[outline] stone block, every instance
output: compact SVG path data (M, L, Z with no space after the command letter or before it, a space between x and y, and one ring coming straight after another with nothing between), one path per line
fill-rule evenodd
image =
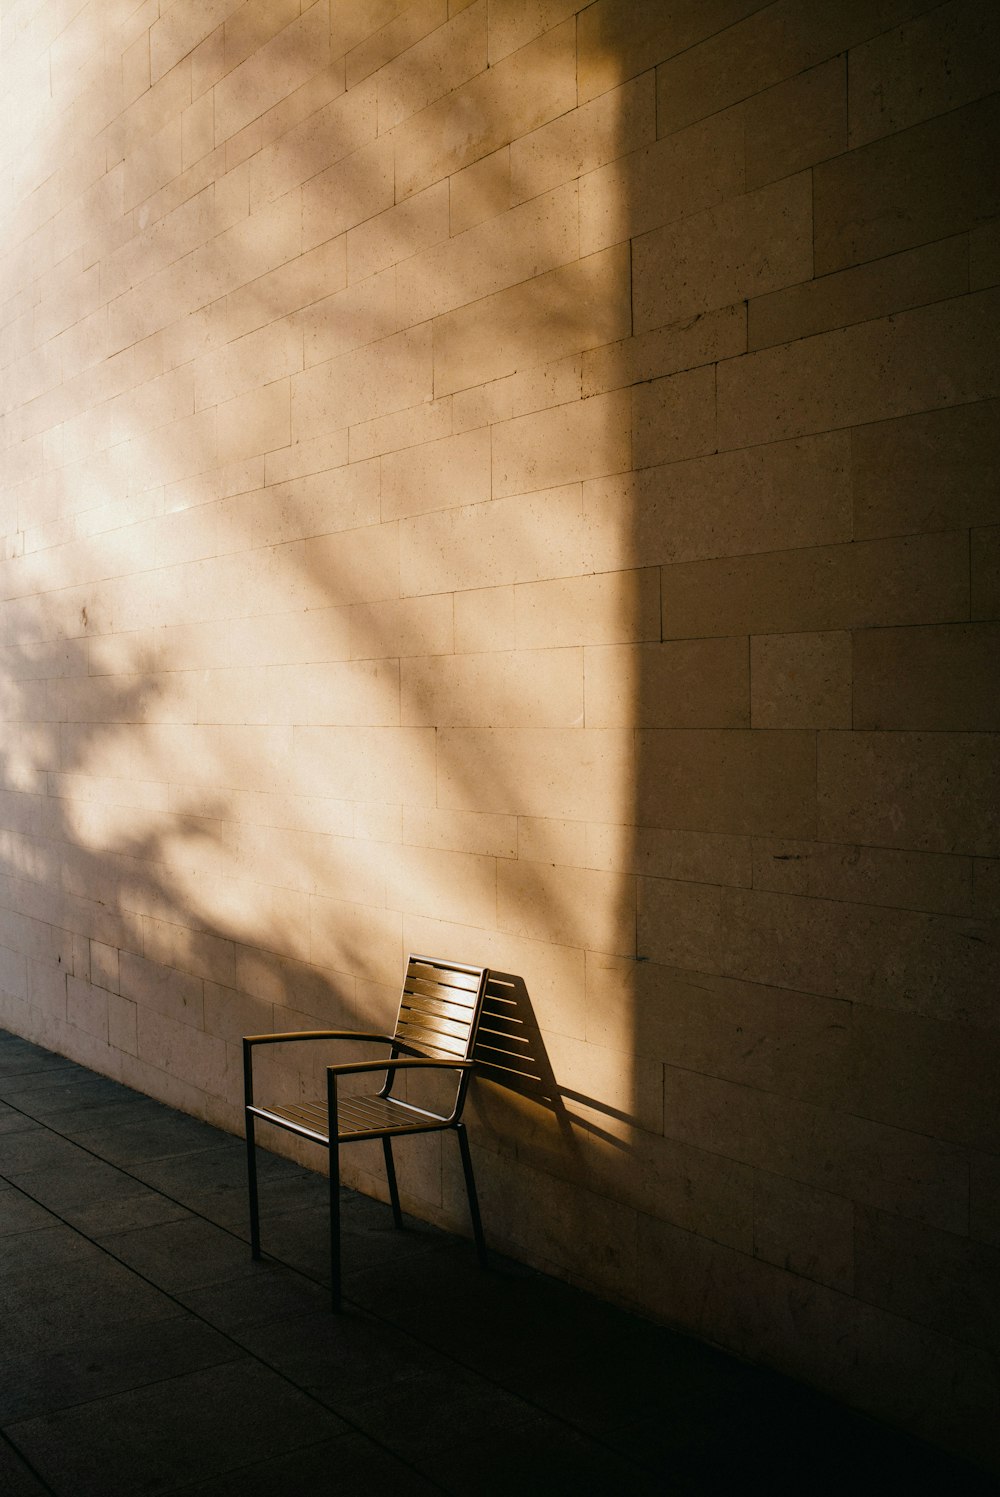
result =
M825 1108L667 1066L665 1090L665 1135L860 1203L894 1211L946 1231L963 1231L968 1205L968 1187L962 1151L939 1142Z
M474 302L579 258L578 184L570 183L416 254L399 266L397 273L398 297L412 322L420 322Z
M455 652L461 654L475 654L493 650L512 650L516 644L515 621L515 590L513 586L494 588L480 588L454 593Z
M753 1171L742 1165L642 1131L636 1137L637 1168L631 1181L617 1180L616 1189L630 1205L708 1241L724 1243L747 1252L752 1251L753 1223Z
M659 637L659 575L653 567L635 571L607 573L519 584L514 593L516 643L518 651L618 643Z
M663 569L663 633L665 638L824 631L960 620L968 616L966 541L964 531L789 550L728 559L674 564Z
M425 325L386 338L302 372L292 378L292 434L295 441L309 440L325 434L330 428L329 411L337 411L337 425L348 426L417 405L433 394L430 326Z
M450 812L418 807L403 807L402 839L404 843L416 847L478 854L498 858L514 858L518 849L518 826L514 817L470 812Z
M212 95L203 95L181 115L182 137L182 166L185 171L214 150L214 111Z
M815 9L805 14L795 0L782 0L765 10L731 6L732 16L718 26L706 27L695 43L663 54L657 71L658 131L664 135L694 120L703 118L804 72L908 19L915 9L912 0L878 0L873 4L853 3Z
M904 130L919 122L948 113L993 91L1000 61L1000 32L995 14L968 0L962 0L909 19L905 24L854 47L849 54L850 98L850 143L852 147Z
M302 188L302 243L304 249L309 250L362 224L367 220L393 208L393 160L390 140L380 139L363 146L308 181Z
M451 919L468 926L495 929L497 922L497 861L491 857L443 849L404 847L394 849L387 863L386 905L407 915L434 917L445 911Z
M970 262L969 270L970 290L976 290L1000 283L1000 228L995 221L971 230L969 238L969 248Z
M998 1249L926 1225L898 1219L876 1209L859 1212L856 1235L856 1291L863 1299L920 1324L994 1351L1000 1341L1000 1326L995 1289L1000 1260Z
M579 8L575 0L544 0L526 11L518 0L499 0L489 11L489 61L492 65L531 42L537 37L575 14Z
M913 852L843 843L804 842L756 837L753 848L753 887L804 896L962 916L974 913L971 862L969 858L935 853Z
M818 166L814 169L815 272L820 275L971 229L999 212L1000 202L992 145L998 126L998 103L991 97L889 135Z
M756 350L961 295L968 284L968 251L965 236L956 236L818 278L753 299L749 308L749 349Z
M854 523L856 538L989 525L1000 517L997 497L1000 485L1000 402L979 401L859 427L851 432L851 477L854 496Z
M717 975L727 971L727 950L723 932L723 890L710 885L642 878L639 880L637 950L640 960L667 966L691 969Z
M398 724L400 717L400 683L398 661L364 660L341 663L299 665L273 670L274 718L278 721L306 725L332 724L369 726ZM260 673L256 671L257 689L261 690Z
M188 1110L196 1110L192 1104L196 1094L202 1092L221 1097L227 1096L229 1077L226 1041L185 1024L178 1023L142 1004L137 1004L137 1034L138 1058L154 1069L180 1082L188 1093Z
M989 734L965 734L856 732L849 734L820 734L818 757L819 837L824 840L989 857L998 855L993 813L999 788L1000 766Z
M806 634L778 634L755 636L750 642L751 721L754 728L848 728L852 726L852 655L851 636L843 631Z
M350 610L351 654L354 659L386 659L449 655L454 647L451 599L444 594L430 597L391 599L373 603L356 605Z
M469 81L487 68L487 21L485 4L474 4L450 20L436 26L421 39L411 43L401 55L381 68L378 76L379 132L388 131Z
M996 291L986 291L824 334L720 364L717 389L720 447L746 446L838 427L858 425L994 396L1000 388L986 331L995 315Z
M450 231L453 236L507 211L516 202L511 191L510 146L505 146L451 176L446 183L438 184L448 194Z
M617 874L589 868L556 867L550 863L534 863L522 858L497 862L497 903L496 922L499 928L521 937L627 956L635 952L636 928L634 899Z
M341 237L301 254L239 287L226 298L226 324L233 339L280 317L286 317L304 307L309 307L347 285L347 261L346 238Z
M675 562L822 545L851 539L851 503L848 438L842 433L830 433L786 443L769 444L737 452L718 453L640 474L633 499L636 550L651 562Z
M384 455L381 460L381 491L380 514L383 521L399 519L433 510L454 508L491 499L491 454L489 429L482 428Z
M970 1160L971 1177L970 1224L970 1235L974 1241L985 1242L995 1247L1000 1247L1000 1164L995 1155L973 1153Z
M369 344L377 339L387 337L400 330L400 320L396 314L395 275L391 269L335 292L304 311L296 320L303 340L302 367L308 368Z
M561 357L623 337L629 330L631 320L628 257L625 247L616 247L538 276L438 318L434 330L435 393L439 396L501 378L541 362L550 363Z
M402 722L406 724L446 727L571 727L583 724L583 662L581 650L539 649L528 654L493 652L477 655L453 655L438 659L421 656L401 661Z
M631 422L627 392L615 392L513 419L497 429L493 441L493 496L497 498L551 488L597 476L627 470L630 459Z
M155 1011L187 1026L201 1027L203 1023L203 983L201 978L191 973L172 970L168 967L123 950L120 954L120 996L133 1001L144 1012Z
M122 998L112 992L108 994L108 1039L111 1049L132 1056L137 1056L137 1005L130 1000Z
M643 875L713 884L749 885L751 881L751 839L747 837L683 830L587 823L586 829L586 861L589 866L611 868Z
M717 451L715 387L716 376L714 367L707 366L680 373L637 386L633 392L633 458L637 469L694 458Z
M613 820L631 779L632 743L629 730L539 729L455 729L440 729L438 736L437 805L449 810L473 810L504 814ZM409 731L434 734L429 728Z
M947 917L737 889L724 891L713 942L705 957L718 969L765 984L778 984L961 1024L996 1025L992 993L998 981L996 944L988 924Z
M738 112L746 134L746 186L751 189L800 171L842 153L847 147L847 85L846 60L842 54L748 99Z
M346 80L348 90L353 89L359 81L369 76L406 51L447 20L448 12L447 0L424 0L415 6L400 8L400 13L352 47L346 58ZM393 4L391 11L399 9ZM383 16L389 13L383 9Z
M510 186L514 201L524 201L569 180L591 173L619 158L628 156L655 140L655 107L653 75L648 73L590 101L511 141L510 151Z
M714 0L709 4L686 4L668 13L650 9L640 0L599 0L598 4L586 8L579 21L580 75L580 98L590 98L668 58L695 48L706 38L732 27L752 10L749 0Z
M584 351L582 364L583 376L582 393L586 396L672 374L746 352L746 308L743 304L707 313L693 320L688 319L595 349Z
M973 530L971 534L972 590L971 612L974 619L995 619L1000 617L1000 525Z
M356 87L345 94L338 82L331 99L316 98L308 88L301 95L293 94L287 102L290 106L303 96L311 105L302 118L280 120L268 141L255 140L249 160L250 202L254 209L327 171L365 146L374 142L377 134L377 95L375 87Z
M1000 860L992 859L980 859L973 862L973 889L972 912L979 919L991 919L1000 918Z
M154 82L165 75L184 57L219 27L226 17L228 6L221 0L209 0L209 4L202 4L195 0L183 0L154 23L149 32L151 75Z
M150 87L150 31L145 31L122 52L122 103L126 108Z
M851 1200L760 1170L754 1180L754 1255L771 1263L848 1294L854 1291L854 1206Z
M434 730L421 728L315 728L296 728L293 737L293 768L313 794L353 800L433 805L435 776L434 757Z
M119 981L119 950L98 941L90 941L90 978L95 985L114 993L118 993Z
M588 571L589 548L579 483L421 516L401 522L399 539L402 588L405 594L435 593L497 587L559 576L576 576Z
M313 6L300 17L285 27L226 76L217 86L215 93L216 130L221 141L243 128L329 63L330 59L330 32L327 12L325 6Z
M1000 704L996 699L998 651L1000 647L1000 625L983 623L920 628L861 631L854 635L854 727L867 730L886 729L978 732L1000 729Z
M219 461L225 463L238 462L252 456L288 446L291 440L290 383L288 379L280 379L257 390L250 391L220 405L217 414L217 449Z
M676 223L637 237L633 247L633 291L636 333L808 280L813 273L811 173L805 172L736 197ZM770 253L762 258L758 246L766 238Z
M691 730L642 730L636 735L639 760L636 796L638 819L642 825L723 833L810 836L815 825L815 743L811 733L791 731Z
M353 283L387 269L449 237L449 184L441 181L349 230L345 237L348 279Z
M298 16L301 8L294 0L281 0L263 5L249 2L226 18L224 48L226 70L231 71Z
M347 465L348 459L348 430L345 428L314 439L270 451L266 455L264 474L265 486L270 487Z
M663 140L654 141L583 175L580 182L580 214L581 252L586 255L715 208L742 193L745 187L744 138L741 121L723 114ZM659 318L659 322L646 320L644 326L657 326L670 318ZM586 108L592 114L597 101Z
M400 199L464 168L577 106L576 78L576 23L570 20L525 45L409 121L395 140L396 180Z
M845 1068L843 1104L848 1110L890 1125L971 1148L989 1149L995 1121L995 1086L993 1080L1000 1055L1000 1038L995 1031L976 1026L943 1022L917 1014L889 1012L863 1004L854 1005L849 1060Z
M644 728L741 728L749 726L749 657L745 638L588 647L584 657L587 727L617 727L632 724Z
M452 409L453 403L450 397L437 401L424 401L420 405L352 426L349 432L349 448L352 461L362 461L377 455L440 439L453 433Z

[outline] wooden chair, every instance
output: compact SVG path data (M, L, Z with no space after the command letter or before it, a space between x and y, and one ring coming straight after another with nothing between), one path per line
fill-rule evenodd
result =
M472 1057L489 970L410 954L394 1034L330 1030L251 1035L243 1039L246 1135L252 1256L261 1257L255 1139L255 1123L260 1119L327 1148L329 1156L329 1199L332 1302L335 1311L341 1307L339 1145L366 1139L381 1138L395 1226L403 1226L392 1151L393 1137L454 1128L458 1138L476 1246L480 1261L485 1266L486 1252L467 1136L461 1116L473 1064ZM354 1040L380 1042L391 1046L387 1059L328 1065L326 1100L268 1106L254 1102L253 1053L257 1045ZM432 1112L392 1094L400 1071L456 1071L456 1087L450 1112ZM361 1096L337 1094L341 1076L385 1072L379 1091Z

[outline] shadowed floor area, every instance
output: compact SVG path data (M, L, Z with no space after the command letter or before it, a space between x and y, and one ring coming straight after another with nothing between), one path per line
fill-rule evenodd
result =
M161 1493L270 1497L305 1486L322 1493L714 1493L746 1491L964 1493L995 1491L988 1479L782 1378L641 1320L503 1259L483 1275L469 1243L414 1222L397 1234L386 1206L344 1191L345 1315L332 1317L327 1310L324 1179L274 1156L261 1154L266 1246L276 1257L253 1265L247 1244L243 1143L45 1050L0 1031L0 1490L8 1497L109 1497Z

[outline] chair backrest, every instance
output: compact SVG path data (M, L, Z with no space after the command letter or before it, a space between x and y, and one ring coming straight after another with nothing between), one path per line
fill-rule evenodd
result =
M489 971L482 968L411 954L408 959L394 1035L398 1039L429 1058L464 1060L472 1058ZM459 1073L459 1105L464 1097L470 1073L466 1070Z

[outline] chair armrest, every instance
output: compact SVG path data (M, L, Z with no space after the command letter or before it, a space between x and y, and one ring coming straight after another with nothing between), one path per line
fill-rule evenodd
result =
M253 1101L253 1047L263 1044L291 1043L318 1040L356 1040L388 1044L395 1052L404 1051L417 1057L420 1053L400 1040L381 1033L334 1030L318 1030L314 1031L284 1032L247 1036L243 1037L243 1059L244 1105L250 1107ZM391 1059L370 1063L369 1069L384 1068L393 1063Z
M245 1047L261 1044L270 1044L325 1039L347 1039L380 1042L391 1044L396 1043L391 1036L380 1033L334 1030L315 1030L313 1031L283 1032L245 1036L243 1042Z

